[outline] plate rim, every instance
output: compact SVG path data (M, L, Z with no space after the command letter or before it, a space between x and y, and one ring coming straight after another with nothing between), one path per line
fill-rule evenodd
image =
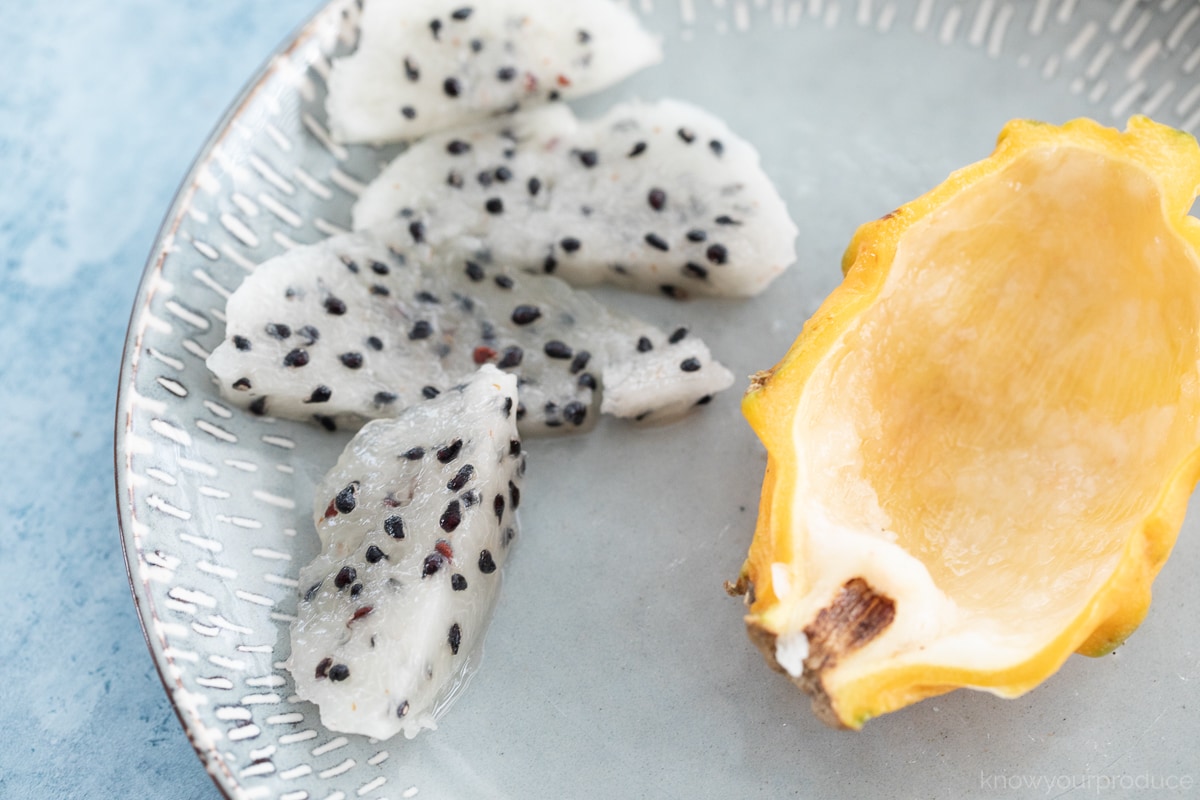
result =
M203 744L196 735L194 726L203 721L186 711L175 695L176 681L167 675L168 666L174 663L149 629L148 621L161 619L146 580L135 576L132 557L143 552L141 537L135 532L130 459L126 438L132 429L134 386L141 362L140 353L145 330L141 320L153 296L152 287L162 270L191 201L199 187L202 172L212 160L216 149L233 133L233 123L244 113L252 99L284 66L288 57L295 54L338 16L343 15L354 0L329 0L320 4L286 34L248 78L210 130L176 190L155 235L133 298L123 346L114 411L113 465L118 533L126 576L143 639L174 714L209 777L225 799L236 800L243 787L215 743Z

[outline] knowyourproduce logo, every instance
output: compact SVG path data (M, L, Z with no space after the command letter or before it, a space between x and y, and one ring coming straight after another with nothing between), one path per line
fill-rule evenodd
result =
M1058 775L1036 774L988 774L980 771L980 789L998 792L1040 792L1047 794L1082 790L1099 794L1118 792L1124 797L1131 793L1157 791L1190 791L1197 785L1192 775L1127 774L1108 773L1096 774L1064 774Z

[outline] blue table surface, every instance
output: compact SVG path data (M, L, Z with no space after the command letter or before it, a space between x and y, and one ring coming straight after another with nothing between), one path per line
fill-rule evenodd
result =
M191 161L229 103L276 46L319 5L315 0L217 0L110 0L102 4L62 0L2 1L0 7L0 252L4 273L0 304L0 448L5 477L0 493L7 520L0 532L0 600L7 617L0 629L0 798L219 798L169 704L143 639L128 587L115 510L112 457L115 398L123 344L133 297L160 222Z

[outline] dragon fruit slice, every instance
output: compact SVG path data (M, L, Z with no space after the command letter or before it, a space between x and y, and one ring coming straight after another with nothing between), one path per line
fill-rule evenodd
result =
M485 362L519 375L520 397L516 415L525 434L584 429L595 419L596 389L603 388L600 411L623 417L664 419L682 412L732 384L732 374L713 359L704 343L681 327L670 334L637 319L614 313L553 277L506 271L465 241L433 247L413 242L421 230L403 222L383 229L342 235L288 252L259 266L227 301L227 338L207 360L226 398L256 414L318 422L328 428L361 425L365 419L393 416L398 410L436 396L466 379Z
M780 196L760 166L757 151L716 117L687 103L667 101L620 104L599 120L581 122L564 106L547 107L428 138L399 155L365 191L354 208L354 228L366 229L405 214L416 214L425 224L431 239L467 234L482 237L498 259L531 270L552 272L576 286L603 283L678 296L690 293L749 297L761 290L794 261L796 229Z
M661 60L662 52L656 40L640 27L635 15L610 0L573 0L564 3L545 0L499 0L467 6L462 0L368 0L363 12L360 43L355 53L332 63L327 107L332 134L343 142L381 142L416 138L429 132L481 119L494 113L597 91Z
M500 572L517 529L516 512L524 461L512 411L516 393L516 378L486 365L465 384L427 404L412 407L393 419L376 421L362 428L317 488L317 525L325 550L300 572L301 595L291 633L290 667L299 697L319 704L322 723L331 730L385 739L403 730L408 739L431 727L465 684L485 632L500 583Z

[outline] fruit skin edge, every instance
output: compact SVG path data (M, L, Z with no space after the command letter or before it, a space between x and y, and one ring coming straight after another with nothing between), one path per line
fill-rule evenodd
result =
M907 229L981 180L1004 168L1034 146L1061 142L1063 133L1072 135L1070 145L1086 147L1136 165L1156 178L1164 220L1200 255L1200 221L1187 214L1200 188L1200 151L1193 136L1138 115L1130 118L1125 133L1081 117L1059 127L1031 120L1012 120L1003 127L991 156L955 171L935 188L881 218L859 226L842 258L843 282L822 302L778 364L754 375L742 401L742 413L768 450L757 521L749 552L735 583L726 583L729 594L744 595L749 611L744 619L748 635L773 670L787 674L776 658L776 642L781 625L771 612L779 607L770 576L774 553L793 553L791 509L787 488L795 484L795 459L780 458L767 443L790 441L794 406L786 392L798 398L817 365L863 310L876 301L895 257L896 244ZM1165 480L1152 513L1127 540L1115 570L1062 632L1026 661L1008 669L985 673L961 669L918 666L889 670L839 687L832 698L806 661L803 673L790 679L811 697L813 713L831 727L858 730L869 719L959 688L976 688L1010 699L1025 694L1057 671L1074 651L1093 658L1111 653L1132 634L1148 613L1152 583L1169 556L1182 525L1190 495L1200 479L1200 447ZM786 371L789 384L781 388L774 376Z

